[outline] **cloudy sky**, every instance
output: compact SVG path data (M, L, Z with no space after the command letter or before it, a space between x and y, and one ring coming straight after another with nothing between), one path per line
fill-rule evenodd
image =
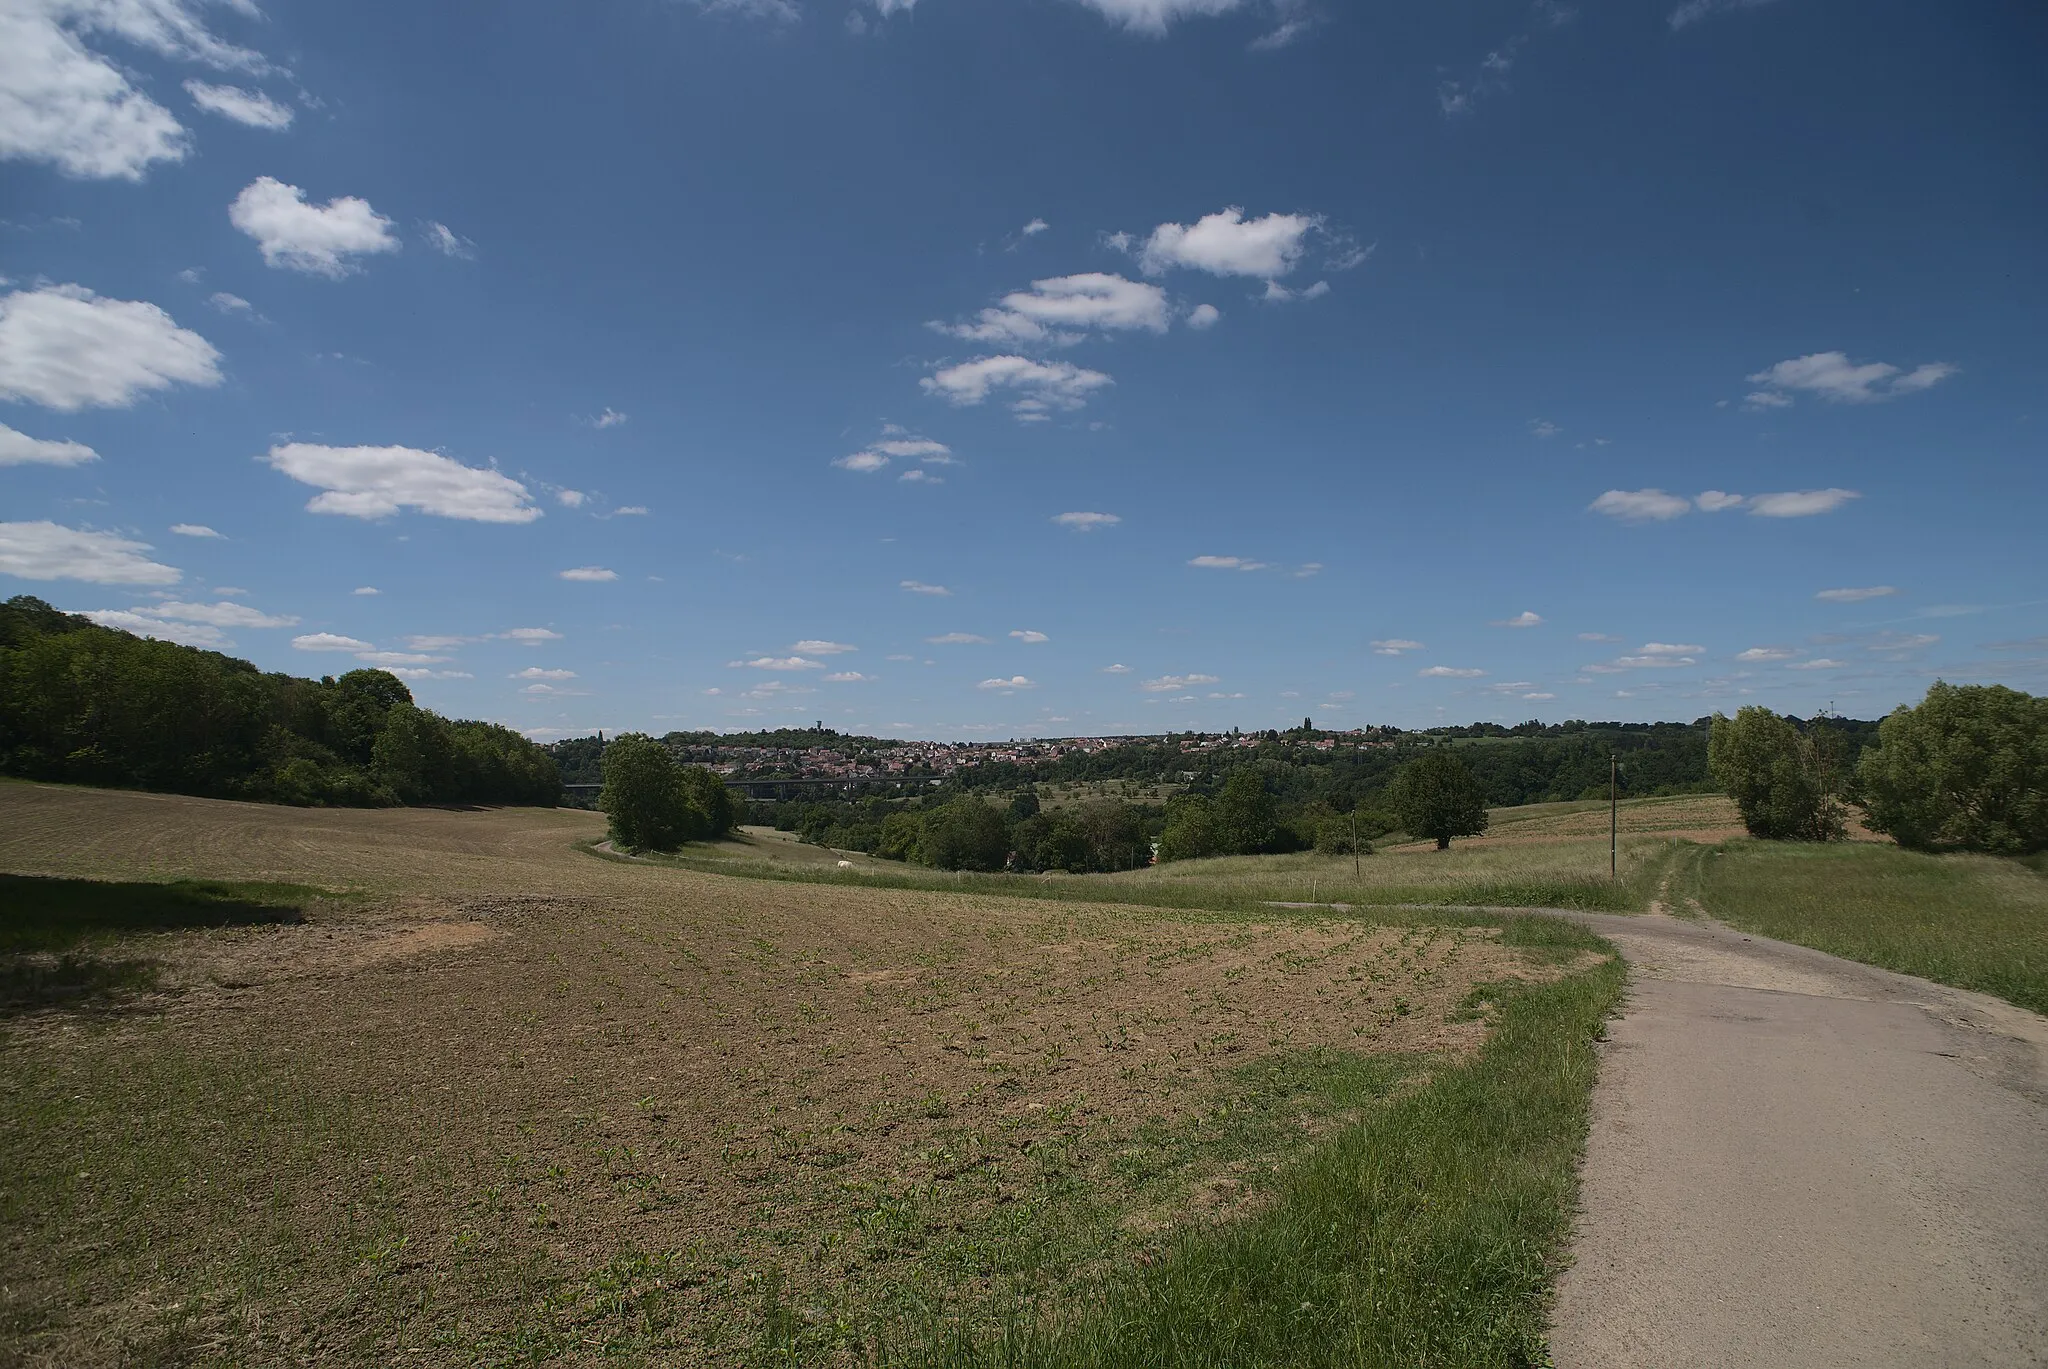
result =
M551 735L812 722L893 735L968 737L1539 718L1687 719L1747 702L1875 716L1941 677L2048 689L2048 338L2047 11L1868 0L1481 0L704 0L316 5L297 0L0 0L0 589L301 675L390 667L431 707Z

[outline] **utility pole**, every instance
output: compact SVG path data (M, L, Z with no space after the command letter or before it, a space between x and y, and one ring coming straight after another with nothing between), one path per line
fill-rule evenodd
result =
M1611 751L1610 756L1610 879L1617 878L1618 872L1618 755Z

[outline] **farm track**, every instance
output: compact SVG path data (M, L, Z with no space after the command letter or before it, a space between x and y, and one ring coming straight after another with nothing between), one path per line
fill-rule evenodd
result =
M2036 1366L2048 1364L2048 1019L1992 999L1704 922L1671 917L1565 913L1618 944L1633 968L1630 1004L1612 1030L1596 1093L1573 1264L1560 1283L1552 1348L1558 1369L1820 1369L1824 1366Z

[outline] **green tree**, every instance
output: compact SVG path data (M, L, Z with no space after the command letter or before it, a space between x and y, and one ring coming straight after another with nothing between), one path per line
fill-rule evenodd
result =
M990 872L1003 869L1010 851L1009 830L1003 813L972 794L962 795L925 814L917 855L923 863L942 869Z
M1841 775L1835 739L1820 719L1804 734L1792 721L1760 706L1742 707L1734 718L1714 714L1708 747L1709 772L1735 802L1746 828L1754 836L1762 839L1823 841L1838 839L1844 834L1843 814L1835 795Z
M1279 830L1277 802L1266 786L1263 777L1250 767L1239 767L1226 780L1214 804L1214 816L1220 850L1230 854L1253 854L1269 849L1274 843Z
M402 804L422 803L454 797L454 747L445 721L407 701L387 709L372 747L371 772L376 780L390 789Z
M1899 708L1880 723L1878 745L1864 752L1856 775L1868 825L1908 847L1925 850L1969 850L2016 855L2048 849L2048 700L1998 686L1954 686L1937 680L1919 705Z
M923 815L919 812L904 810L888 814L882 821L875 854L886 859L922 863L920 848L923 830Z
M686 765L679 767L686 799L697 816L695 840L718 840L728 835L742 818L742 803L715 772L704 766Z
M703 818L692 804L682 770L665 746L645 734L631 733L614 738L607 747L602 762L604 779L598 807L608 816L612 840L628 848L672 851L701 834Z
M1161 835L1157 858L1162 862L1209 857L1221 853L1222 838L1214 804L1202 795L1180 795L1168 801L1165 828Z
M1453 837L1481 835L1487 828L1489 819L1482 787L1461 759L1447 747L1439 747L1408 763L1395 775L1386 794L1403 827L1411 836L1433 838L1439 851L1448 849Z

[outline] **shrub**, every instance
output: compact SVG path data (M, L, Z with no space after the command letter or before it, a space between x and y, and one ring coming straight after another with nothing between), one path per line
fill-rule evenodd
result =
M1715 714L1709 740L1709 769L1714 778L1733 799L1750 835L1763 839L1824 841L1841 839L1844 834L1843 813L1836 796L1839 768L1833 737L1819 721L1804 734L1790 720L1760 706L1743 707L1733 719Z
M2048 849L2048 701L2000 686L1953 686L1937 680L1919 705L1897 709L1880 724L1878 745L1864 753L1856 775L1869 826L1908 847L1925 850L1971 850L2016 856Z

